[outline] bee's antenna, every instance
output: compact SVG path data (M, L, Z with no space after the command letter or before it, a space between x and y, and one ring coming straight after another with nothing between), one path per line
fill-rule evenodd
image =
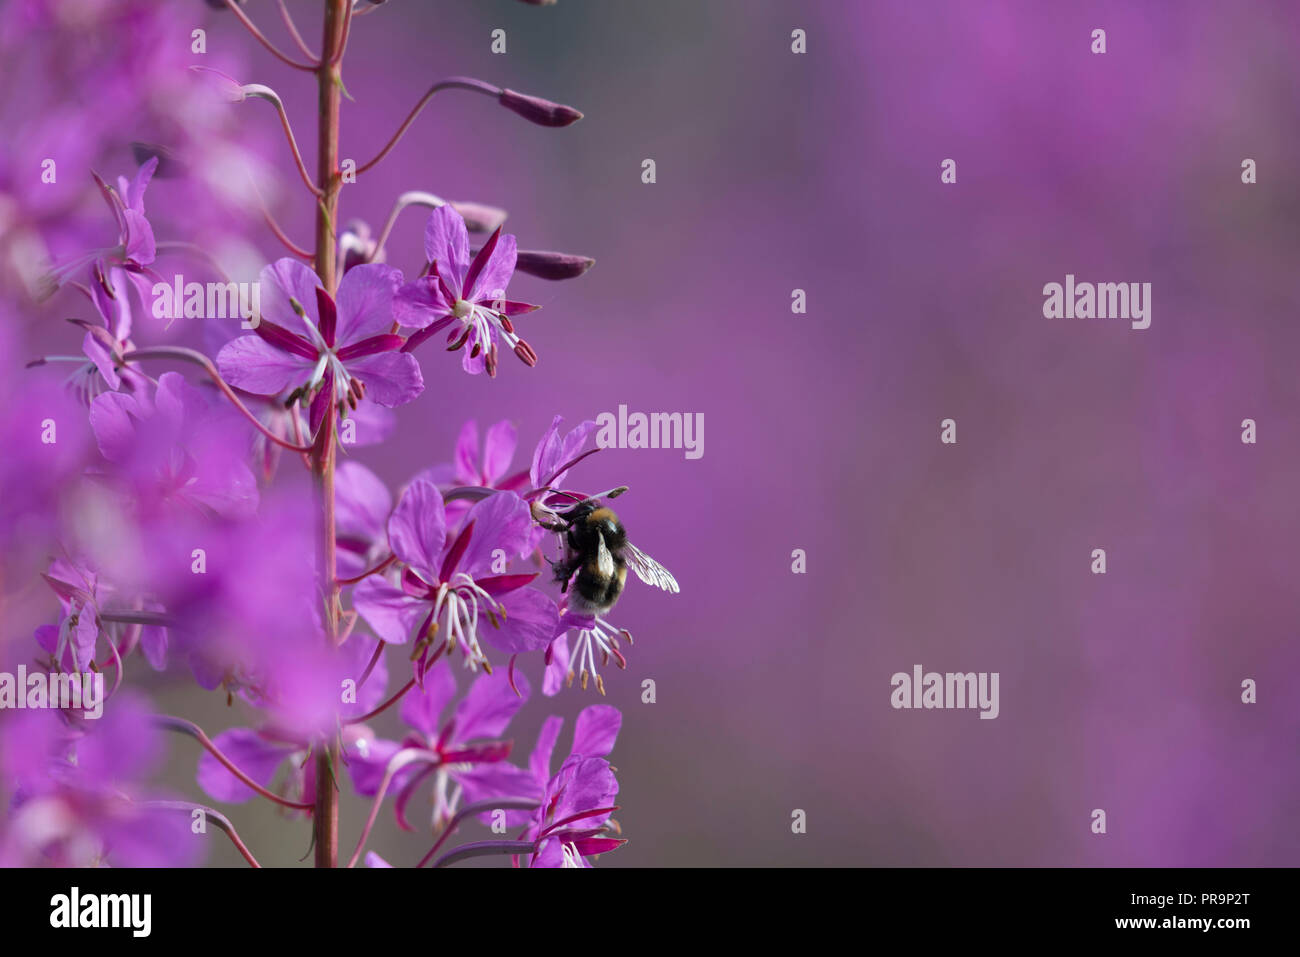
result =
M602 499L610 499L618 497L629 490L628 486L620 486L610 490L592 495L578 501L572 506L565 510L564 514L568 514L572 512L583 505L595 503Z

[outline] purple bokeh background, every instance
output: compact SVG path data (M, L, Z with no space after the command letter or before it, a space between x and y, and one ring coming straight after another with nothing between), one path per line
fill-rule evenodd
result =
M354 453L395 487L449 455L463 419L513 419L520 431L519 465L556 412L573 422L612 410L703 412L705 456L691 462L678 450L606 450L584 464L584 487L633 486L618 508L634 541L674 571L683 589L675 598L632 583L612 618L637 634L627 673L607 672L608 699L625 713L616 751L626 846L599 865L1296 865L1300 860L1295 560L1297 437L1297 81L1298 8L1282 3L1086 4L623 2L564 0L544 10L509 1L428 4L396 1L356 22L345 68L342 157L368 160L433 79L462 73L577 106L587 117L569 130L541 130L471 94L439 93L396 153L343 192L342 216L381 224L395 195L411 188L505 207L520 245L594 255L596 268L574 283L515 278L511 294L545 306L519 325L542 359L532 371L507 356L497 380L462 375L457 358L424 352L425 395L400 411L394 439ZM928 670L1000 672L1001 713L892 710L889 676L919 663ZM1065 277L1153 284L1152 325L1042 318L1042 286ZM304 155L313 150L311 83L253 46L235 22L193 3L212 52L235 46L250 65L240 80L276 86L294 116ZM293 864L307 848L308 824L278 825L264 808L242 806L230 816L267 864ZM155 701L216 731L247 722L243 707L153 678ZM596 696L574 690L528 703L511 729L525 754L545 713L573 715ZM283 183L276 214L292 236L308 241L312 211L279 152ZM412 273L419 265L423 212L399 220L388 261ZM381 827L371 846L397 865L414 863L428 843ZM195 748L170 741L169 785L192 789ZM68 347L65 329L28 321L25 348ZM233 106L251 137L276 123L265 103ZM340 830L349 849L366 809L348 794ZM282 37L269 3L248 4L272 35ZM314 3L290 3L316 43ZM939 421L957 419L958 445L939 444ZM1259 681L1259 704L1240 703L1242 679ZM1089 833L1091 809L1107 810L1108 834ZM1259 184L1240 183L1244 157L1258 161ZM1107 549L1108 574L1088 572L1095 547ZM239 863L232 850L214 842L209 863ZM792 289L807 290L808 314L791 315ZM808 31L808 53L789 52L793 28ZM1258 445L1239 441L1245 417L1258 422ZM939 183L943 159L957 160L958 183ZM793 548L807 550L808 574L791 574ZM1096 27L1107 30L1107 54L1088 52ZM791 834L792 810L807 811L808 833ZM494 28L506 30L508 53L489 52ZM656 160L657 183L641 183L642 159ZM643 679L656 681L657 703L641 703ZM165 206L170 185L159 180L149 201Z

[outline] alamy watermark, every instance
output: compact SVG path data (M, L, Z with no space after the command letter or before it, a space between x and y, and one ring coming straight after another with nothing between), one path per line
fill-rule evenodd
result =
M628 413L626 405L620 404L617 414L603 411L596 418L597 427L596 444L598 448L643 449L684 449L686 459L700 459L704 453L704 413L674 412Z
M1067 274L1064 284L1052 282L1043 286L1044 303L1042 310L1044 318L1118 319L1130 321L1133 329L1148 329L1151 323L1151 283L1075 282L1074 274Z
M260 282L186 282L183 275L177 274L172 283L158 282L152 286L152 313L155 318L164 319L192 318L209 319L241 318L241 328L250 329L256 328L260 321Z
M980 709L980 719L996 719L999 713L999 673L951 673L923 672L921 664L917 664L910 675L904 672L895 673L891 678L891 704L894 709Z
M135 938L149 937L151 932L151 894L82 894L77 886L73 886L68 894L56 894L51 899L50 926L54 928L129 928Z
M104 675L97 672L73 673L34 671L29 675L25 666L20 665L16 674L0 671L0 710L13 709L69 709L82 711L87 719L97 719L102 716L104 700Z

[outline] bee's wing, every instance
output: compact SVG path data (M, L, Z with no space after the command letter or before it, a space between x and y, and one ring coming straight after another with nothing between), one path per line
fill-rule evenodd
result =
M671 573L655 560L630 543L627 543L622 552L628 565L643 582L671 593L678 593L681 589Z
M603 535L597 536L598 546L596 560L597 568L601 575L610 578L615 574L615 567L612 555L605 543Z

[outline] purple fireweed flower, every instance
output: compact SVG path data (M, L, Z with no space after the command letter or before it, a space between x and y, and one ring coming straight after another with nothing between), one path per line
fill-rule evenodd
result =
M452 462L427 469L415 477L426 479L447 490L457 487L467 487L486 490L504 490L521 492L528 487L528 473L523 471L507 474L517 443L516 427L508 420L501 420L488 429L482 443L481 452L477 423L472 419L464 424L458 437ZM456 498L445 503L448 525L456 528L473 503L465 499Z
M467 799L474 802L510 797L536 799L539 805L535 811L504 810L507 826L525 828L522 838L539 842L530 866L589 866L586 857L617 848L623 841L604 836L614 826L609 819L619 787L612 768L604 758L613 750L622 722L619 710L609 705L593 705L583 709L576 719L570 752L555 775L551 771L554 749L565 722L555 715L545 720L525 770L506 763L475 769L465 787Z
M425 752L428 759L395 771L389 790L396 794L395 811L399 826L410 830L404 811L418 787L432 776L432 828L440 832L459 807L463 796L473 801L479 793L495 795L477 784L474 775L483 769L496 767L508 757L512 743L501 739L514 715L526 701L531 691L523 673L515 675L513 686L505 674L480 675L447 721L439 718L457 692L450 665L444 659L427 671L423 689L412 690L402 701L401 718L411 730L400 742L384 739L358 740L346 756L356 790L364 796L375 796L391 760L401 751L409 749Z
M603 758L574 756L567 759L545 788L538 820L526 833L525 839L533 840L538 848L529 862L532 867L590 867L587 858L616 849L625 841L607 836L618 787L612 766Z
M50 655L52 665L68 673L85 671L92 666L102 669L115 660L126 657L138 644L145 658L156 671L165 668L168 639L167 628L152 624L134 624L101 620L100 613L160 612L164 609L160 603L127 593L98 573L88 561L55 559L43 578L57 596L61 607L58 624L39 626L34 634L40 647ZM97 662L96 655L100 636L111 645L110 652Z
M619 639L632 643L633 639L629 631L612 624L602 617L583 614L564 608L559 619L556 635L545 655L546 670L543 685L543 693L548 696L556 695L562 686L571 686L576 674L580 679L581 689L586 690L591 680L601 695L605 694L603 680L598 671L596 660L600 656L602 666L608 665L611 656L616 660L620 669L626 669L626 661L620 650ZM570 652L568 633L574 632L574 646Z
M376 640L353 633L336 654L317 645L315 649L304 649L306 660L285 661L275 688L256 702L266 713L266 722L258 729L239 727L226 730L212 739L215 746L256 783L292 801L310 801L315 789L315 763L307 760L310 748L318 738L339 730L344 749L364 750L374 735L369 729L352 721L376 708L384 698L389 675L382 655L375 659ZM209 752L200 756L196 780L205 792L220 802L243 803L256 795ZM280 771L285 771L283 780L273 787Z
M336 301L324 291L316 274L300 262L286 257L267 267L261 273L261 319L254 335L243 336L223 346L216 361L224 378L235 387L257 394L272 395L291 389L301 395L317 392L311 406L310 427L314 434L330 403L356 408L357 401L367 395L380 406L393 407L413 400L423 390L423 380L416 359L400 350L405 340L388 332L393 323L393 295L402 282L400 271L379 263L353 267L341 278Z
M309 436L309 425L291 390L274 395L260 395L240 390L243 403L267 429L284 441L300 444ZM347 418L339 427L340 441L349 448L358 448L383 443L396 428L396 415L391 409L380 406L368 398L362 398L349 412ZM250 441L253 462L257 464L265 482L269 483L275 474L284 449L270 440L259 430L253 430ZM215 356L238 335L237 327L210 320L203 325L205 351Z
M543 649L553 637L559 614L553 601L529 586L538 574L507 574L505 564L529 546L533 528L528 505L511 492L497 492L477 503L467 514L464 528L449 542L443 498L431 481L417 480L407 487L387 524L389 545L394 555L404 566L396 584L376 574L362 581L353 592L353 606L382 640L402 645L415 633L416 680L423 680L428 652L440 630L444 639L441 651L453 652L459 644L469 667L490 666L479 639L510 655Z
M0 721L0 775L15 791L6 831L0 835L0 866L193 866L202 846L191 838L188 816L149 807L144 801L153 797L145 784L162 757L161 741L144 702L126 694L116 697L99 720L69 724L60 711L23 711Z
M512 424L504 420L491 427L485 439L481 458L478 453L477 425L471 420L462 427L452 463L436 466L421 473L417 478L425 478L448 490L458 489L458 495L446 504L450 525L467 509L469 502L480 500L493 490L514 490L532 506L535 519L552 523L559 519L548 503L558 506L571 504L583 497L579 493L555 490L574 464L592 452L581 452L587 438L596 426L590 419L564 435L560 435L561 415L556 417L535 448L530 471L507 474L517 443L516 433ZM541 526L534 528L533 541L524 553L530 553L545 535Z
M50 293L63 284L72 273L93 262L101 272L121 269L137 288L143 302L148 302L148 292L154 280L145 276L146 269L156 258L156 244L154 234L144 209L144 195L158 165L158 158L154 157L142 164L131 181L119 176L116 191L97 174L92 174L114 218L119 239L115 246L97 249L57 268L50 275Z
M92 401L89 419L101 452L110 465L104 478L123 480L141 512L172 511L183 508L235 518L244 517L256 510L258 497L255 479L241 454L242 436L228 407L213 404L205 394L188 383L180 374L169 372L160 377L153 395L118 392L103 393Z
M551 424L535 448L529 475L533 490L558 490L572 466L582 455L587 439L596 428L594 420L585 420L568 432L561 435L562 416L556 415ZM571 495L560 500L572 500Z
M501 420L488 429L480 446L478 426L473 419L463 425L456 444L454 461L450 466L436 467L424 474L437 484L472 486L494 489L516 491L525 487L528 476L524 471L506 476L517 445L517 430L509 420Z
M536 800L540 803L552 776L552 761L554 749L564 725L564 718L550 715L543 723L525 769L503 762L476 771L471 778L469 800L474 801L512 797ZM611 705L590 705L581 710L576 720L569 756L604 757L611 753L621 726L621 713ZM534 824L540 819L537 811L508 809L504 811L506 824L512 827Z
M103 325L88 325L83 341L83 351L108 389L117 390L125 387L134 391L143 391L148 380L133 365L119 364L119 357L132 348L130 341L133 326L131 297L132 288L124 270L111 269L106 273L99 262L91 268L90 294ZM88 401L103 390L93 390Z
M86 330L81 347L85 357L67 356L46 356L28 363L29 368L56 362L76 362L77 366L64 383L86 405L105 391L119 390L140 391L146 389L149 381L135 365L122 362L120 357L132 348L129 338L132 328L131 287L123 270L115 269L105 270L101 261L90 266L90 286L77 285L87 296L99 314L100 322L88 322L77 319L69 320Z
M428 338L450 326L448 342L453 350L467 347L462 363L464 371L475 375L486 370L491 377L496 374L499 339L504 341L527 366L535 365L538 357L529 345L514 332L512 318L533 311L539 307L505 299L505 291L516 264L516 238L511 234L502 235L500 226L471 261L466 220L454 209L446 204L433 210L426 226L425 248L430 264L429 274L404 285L398 292L394 305L397 322L419 330L408 338L404 350L408 352Z

